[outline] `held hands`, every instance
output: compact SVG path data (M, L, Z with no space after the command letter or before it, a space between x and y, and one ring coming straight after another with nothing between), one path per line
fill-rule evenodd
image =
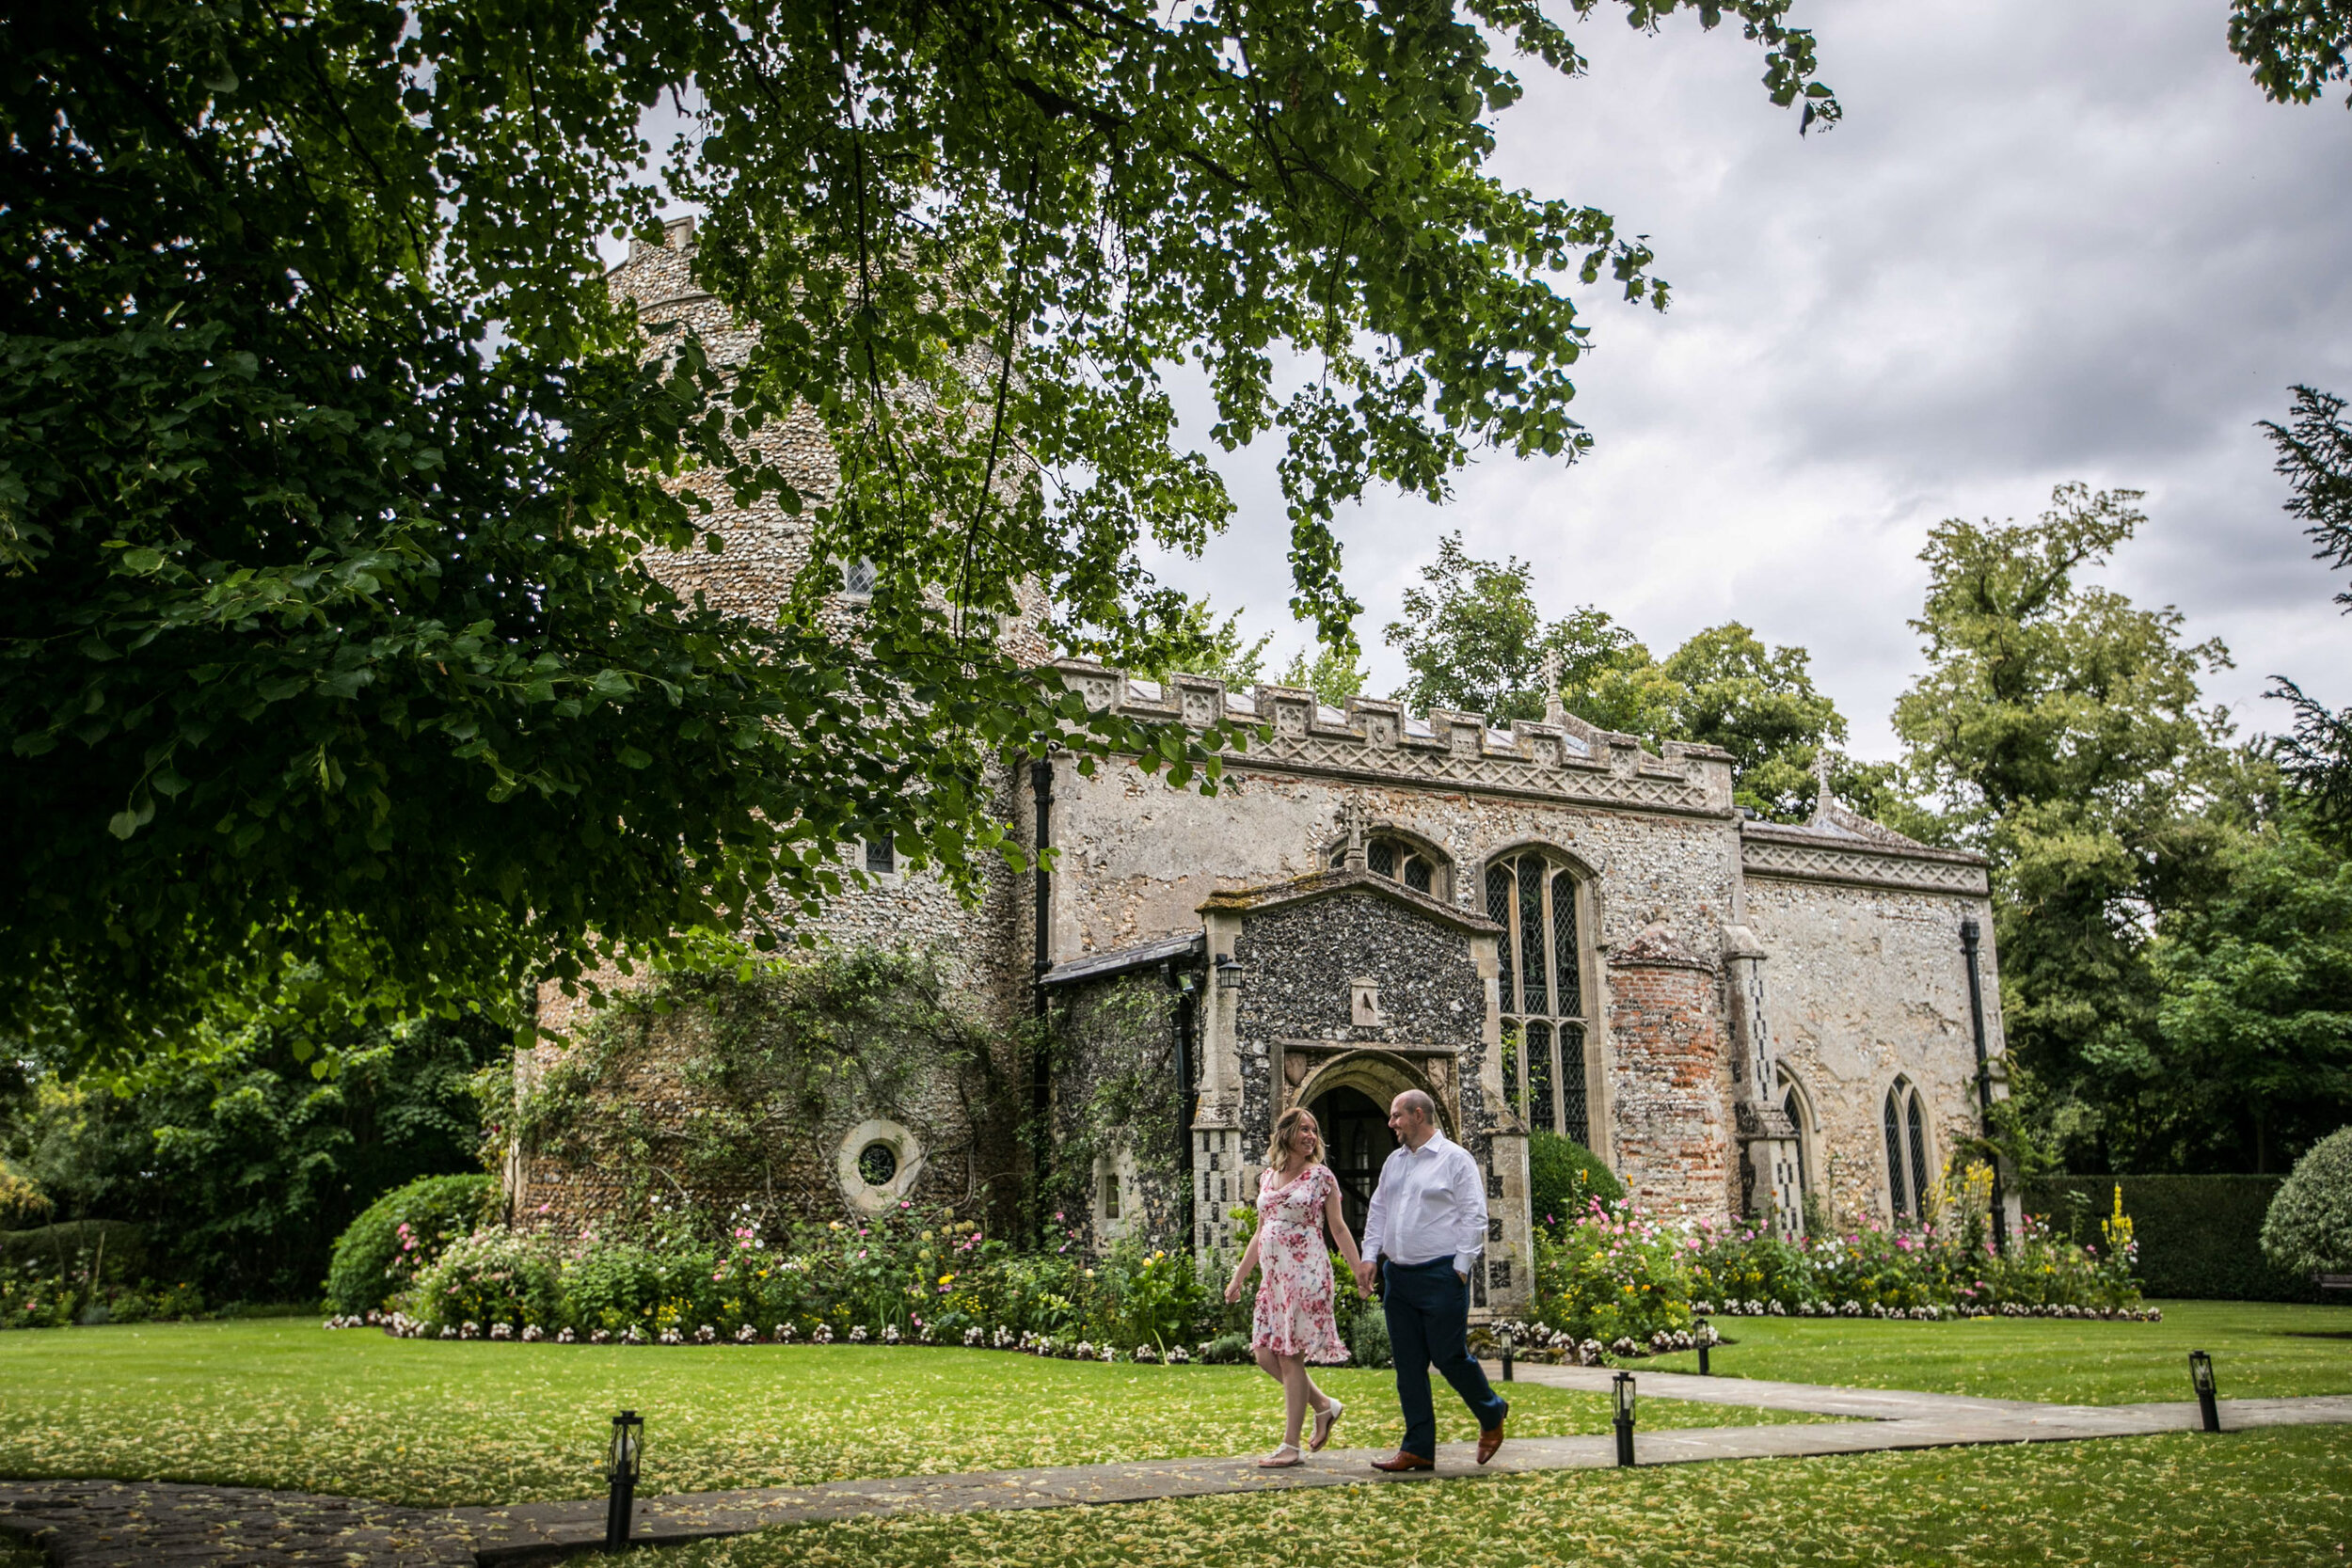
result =
M1353 1272L1359 1297L1369 1298L1372 1293L1376 1268L1375 1260L1360 1258L1353 1266Z

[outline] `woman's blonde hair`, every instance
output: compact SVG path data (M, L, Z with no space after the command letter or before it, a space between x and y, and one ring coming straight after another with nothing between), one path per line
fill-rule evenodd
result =
M1267 1151L1266 1164L1269 1168L1280 1169L1286 1164L1290 1135L1301 1120L1311 1119L1311 1114L1305 1106L1294 1105L1280 1114L1275 1124ZM1320 1162L1325 1156L1325 1147L1318 1124L1312 1132L1313 1148L1308 1163Z

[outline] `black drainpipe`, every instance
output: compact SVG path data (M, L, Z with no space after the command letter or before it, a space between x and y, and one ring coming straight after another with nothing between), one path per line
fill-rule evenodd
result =
M1037 1196L1041 1199L1051 1134L1051 1063L1048 1038L1048 993L1042 980L1052 965L1049 955L1051 879L1045 854L1050 847L1053 768L1050 759L1041 757L1031 763L1030 779L1034 806L1033 867L1034 925L1033 941L1033 982L1035 1015L1037 1022L1032 1088L1036 1146ZM1041 1200L1041 1234L1043 1225Z
M1977 1067L1977 1081L1983 1134L1989 1140L1993 1135L1991 1084L1988 1049L1982 1004L1979 964L1980 927L1975 917L1964 917L1960 928L1967 978ZM1996 1247L2005 1254L2007 1243L2005 1208L1998 1155L1993 1160L1992 1219Z

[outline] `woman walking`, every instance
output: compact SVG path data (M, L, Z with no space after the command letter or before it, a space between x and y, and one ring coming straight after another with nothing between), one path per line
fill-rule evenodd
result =
M1299 1442L1305 1414L1311 1408L1315 1418L1308 1451L1323 1449L1344 1407L1319 1388L1306 1371L1309 1363L1338 1364L1348 1358L1335 1322L1334 1280L1324 1236L1326 1226L1353 1272L1359 1259L1357 1247L1343 1219L1338 1180L1322 1162L1323 1148L1315 1118L1305 1108L1295 1106L1281 1114L1274 1130L1258 1198L1259 1226L1225 1291L1228 1302L1237 1301L1253 1266L1263 1273L1255 1305L1252 1344L1258 1365L1285 1389L1285 1441L1260 1464L1263 1467L1291 1467L1303 1462Z

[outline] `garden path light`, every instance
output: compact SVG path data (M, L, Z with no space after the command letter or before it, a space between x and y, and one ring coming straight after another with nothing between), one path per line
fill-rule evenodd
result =
M2203 1430L2209 1433L2217 1433L2221 1430L2217 1410L2216 1382L2211 1355L2203 1350L2192 1350L2189 1354L2192 1383L2201 1412Z
M1635 1380L1631 1372L1618 1371L1613 1381L1617 1465L1629 1467L1635 1464L1633 1439L1636 1395Z
M642 1468L644 1420L635 1412L625 1410L613 1418L608 1465L609 1494L605 1550L612 1553L628 1548L632 1520L634 1492Z

